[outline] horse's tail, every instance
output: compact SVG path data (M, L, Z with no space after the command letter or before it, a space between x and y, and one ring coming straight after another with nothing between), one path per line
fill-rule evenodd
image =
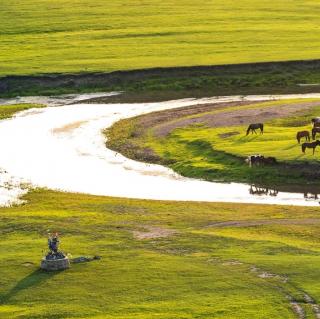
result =
M300 144L300 138L299 131L296 136L296 138L299 144Z
M314 127L312 130L312 139L315 140L316 134L316 130Z
M263 135L264 129L264 125L262 122L260 125L261 132Z
M249 125L247 130L246 133L246 137L249 133L251 128L251 125Z

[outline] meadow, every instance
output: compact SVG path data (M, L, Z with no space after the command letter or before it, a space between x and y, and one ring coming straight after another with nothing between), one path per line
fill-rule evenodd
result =
M0 105L0 120L11 118L15 113L27 110L33 108L38 108L45 107L45 105L39 104L29 104L23 103L25 104L20 104L4 105Z
M309 100L305 101L295 100L262 102L251 104L224 106L219 108L214 107L179 116L179 111L159 112L154 116L146 115L120 121L105 132L108 138L107 146L124 154L128 157L138 160L166 165L185 176L215 181L258 183L274 186L280 186L298 184L302 185L309 184L318 185L317 168L319 161L319 148L313 156L309 149L304 155L296 139L296 132L304 130L312 131L311 118L320 115L319 100ZM249 123L256 121L256 117L271 116L278 108L286 111L295 107L291 114L284 115L264 121L264 134L251 134L246 137L246 130ZM276 158L279 164L274 166L267 166L251 168L245 162L245 158L253 154L262 154L267 157L271 156ZM237 123L226 126L222 123L231 119ZM153 122L149 119L159 117ZM307 108L304 103L310 103Z
M70 73L142 69L146 68L225 64L253 62L318 59L320 52L320 34L318 19L320 12L320 3L314 0L265 2L250 0L237 1L229 0L204 0L197 2L186 0L175 1L135 0L130 1L116 0L107 3L103 0L92 1L88 0L53 1L47 0L10 0L0 2L0 76L13 75L31 75L51 73Z
M320 301L319 208L250 205L153 201L101 197L63 193L46 190L34 190L24 196L25 205L8 208L0 208L0 230L1 234L0 257L0 318L80 318L164 318L231 318L240 319L297 318L297 308L305 313L305 318L315 318L312 304ZM59 231L62 242L62 249L73 257L99 255L102 259L82 264L73 264L69 270L56 273L46 273L39 270L39 263L46 249L46 238L49 231ZM306 294L314 300L309 302Z

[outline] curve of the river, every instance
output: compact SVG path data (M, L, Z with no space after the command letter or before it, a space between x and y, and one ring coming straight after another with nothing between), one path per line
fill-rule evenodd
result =
M249 194L249 186L245 184L233 183L229 184L209 182L181 177L170 169L157 165L140 163L126 158L110 150L105 147L105 139L101 131L121 119L156 111L206 103L215 103L242 100L255 100L299 98L320 98L320 94L307 94L303 95L255 96L240 97L240 96L199 99L190 99L157 103L121 104L77 104L39 109L33 109L19 113L14 118L0 122L0 169L0 178L3 182L0 194L2 205L11 202L25 191L19 187L19 183L28 183L34 186L73 192L131 198L166 200L206 201L301 205L319 205L318 200L312 200L306 201L302 194L280 192L275 196L262 195L256 196Z

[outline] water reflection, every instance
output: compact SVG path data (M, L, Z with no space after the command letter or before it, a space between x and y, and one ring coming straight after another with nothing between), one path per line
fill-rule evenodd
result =
M320 188L315 186L314 187L310 186L301 186L297 185L291 186L280 186L276 188L274 187L257 185L255 184L251 184L249 189L249 193L250 195L259 196L266 196L277 197L279 193L296 193L301 194L301 198L302 197L307 201L317 201L319 200ZM320 205L320 200L319 203Z
M304 194L304 198L307 200L318 200L318 194L316 193L311 193L305 192ZM319 203L320 205L320 202Z
M318 205L319 199L312 200L312 194L320 194L320 191L309 189L277 187L256 184L251 186L251 195L248 191L250 185L241 183L225 183L211 182L182 177L168 168L162 166L133 161L113 152L105 147L105 138L101 131L121 119L158 111L199 104L228 102L241 100L254 101L260 100L319 97L320 95L302 95L300 96L249 96L244 98L238 97L225 97L202 99L191 99L154 103L114 104L76 104L42 109L40 113L21 113L9 120L1 121L0 126L0 135L7 137L0 140L0 166L12 176L37 187L42 187L71 192L141 199L195 201L223 202L312 206ZM67 128L75 128L64 132L63 136L51 133L55 130L59 130ZM14 200L17 196L10 191ZM0 191L0 205L3 196ZM24 158L18 162L17 158Z
M279 191L277 189L265 187L261 187L253 184L250 185L249 193L252 195L259 195L257 196L266 195L275 197L277 196Z

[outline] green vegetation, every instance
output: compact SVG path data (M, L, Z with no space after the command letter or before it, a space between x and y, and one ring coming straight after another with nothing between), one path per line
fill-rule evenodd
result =
M274 186L304 183L306 181L310 184L318 184L319 148L314 157L309 149L304 156L296 139L296 132L303 130L311 130L311 118L320 114L319 101L314 100L302 101L297 100L283 101L279 100L239 106L228 106L221 108L189 115L179 116L172 113L163 119L161 115L168 111L155 113L154 117L161 119L148 126L150 115L146 115L120 121L105 132L108 138L107 146L118 151L133 159L167 165L182 175L209 180L236 181L264 184ZM230 117L246 118L246 122L250 122L245 112L258 109L261 114L270 114L278 107L290 108L296 105L297 111L292 114L279 118L271 119L265 122L265 134L244 136L248 125L234 125L226 127L217 127L208 124L209 119L220 118L219 123L225 121ZM247 156L256 153L266 156L273 156L279 161L279 165L250 168L244 161ZM298 103L308 103L314 106L303 109L303 105ZM166 132L166 127L173 127L163 136L161 132Z
M320 83L320 60L316 61L307 61L287 62L229 65L221 66L147 69L124 72L69 74L52 74L41 76L10 76L2 78L0 84L0 96L5 97L29 95L51 95L67 93L74 93L112 91L125 91L121 96L99 100L105 102L145 102L175 99L190 97L198 97L218 95L251 94L305 93L319 91Z
M320 257L318 208L270 206L235 204L216 204L135 200L101 197L36 190L23 197L28 202L21 206L0 209L0 231L1 235L0 256L0 318L80 318L228 318L243 319L296 318L287 298L290 294L313 318L311 306L304 301L303 292L309 294L316 302L320 302ZM60 232L62 237L62 249L75 257L83 255L101 255L102 260L81 264L73 264L70 270L57 273L44 273L38 270L42 253L46 248L46 237L48 230ZM176 231L168 237L157 237L158 229ZM218 227L213 224L228 221L237 221L238 225ZM138 232L148 233L149 239L137 239ZM257 224L250 227L246 224L253 221Z
M128 1L116 0L107 3L103 0L92 1L88 0L53 1L47 0L20 0L16 1L1 1L0 8L1 29L0 34L0 75L9 75L107 71L176 66L212 65L251 62L318 59L320 54L320 36L319 23L320 3L314 0L265 2L250 0L236 1L230 0L206 1L196 2L188 0L173 1L137 0Z
M45 105L39 104L13 104L11 105L0 105L0 120L12 117L15 113L26 110L32 108L38 108L45 107Z

